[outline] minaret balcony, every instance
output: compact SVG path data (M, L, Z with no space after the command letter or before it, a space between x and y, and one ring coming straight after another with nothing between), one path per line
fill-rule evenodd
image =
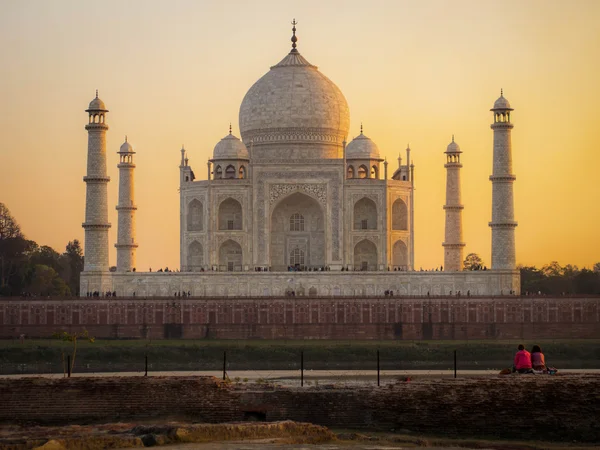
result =
M488 178L493 182L512 182L516 180L516 176L513 174L505 174L501 175L492 175Z
M82 223L82 227L85 229L107 229L111 228L111 224L109 223L84 223L86 222Z
M138 209L136 205L117 205L116 208L116 210L121 211L121 210L125 211L129 210L130 211L134 211Z
M92 176L88 175L83 177L83 181L87 183L107 183L111 180L109 176Z
M444 205L443 208L445 210L462 210L464 209L464 205Z

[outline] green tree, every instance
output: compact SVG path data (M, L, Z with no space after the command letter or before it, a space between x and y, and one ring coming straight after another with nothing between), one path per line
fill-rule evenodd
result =
M482 270L484 267L484 263L482 259L478 254L474 253L469 253L466 257L463 264L464 270L468 270L472 271L477 270Z
M44 265L50 267L59 274L62 269L60 254L50 247L48 246L41 246L32 251L29 257L29 262L31 266Z
M0 294L8 295L17 294L22 291L24 284L24 278L27 271L27 262L29 254L37 245L32 241L25 239L18 224L4 204L0 202Z
M42 296L64 296L70 294L70 290L66 283L52 267L40 264L36 264L31 271L29 277L29 282L27 286L27 289L30 293Z
M83 339L88 341L92 343L95 341L95 338L90 336L88 332L85 328L82 332L77 333L70 333L63 331L53 333L52 337L60 340L63 342L72 344L72 351L70 365L70 369L69 373L72 373L75 365L75 360L77 349L77 343L79 339ZM68 375L67 374L67 362L65 358L65 349L61 347L61 353L63 366L64 376Z
M83 251L80 242L76 239L69 242L66 247L66 251L61 255L62 265L62 270L61 274L63 278L67 283L72 294L79 295L80 278L80 274L83 270L84 266L84 262Z
M600 273L600 262L598 262L594 264L593 268L593 272L598 273Z

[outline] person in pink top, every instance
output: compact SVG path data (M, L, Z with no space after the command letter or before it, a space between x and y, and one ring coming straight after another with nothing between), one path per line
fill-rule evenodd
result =
M518 351L515 356L514 361L513 372L524 373L528 373L532 371L532 367L531 356L529 352L525 348L523 344L519 344Z
M539 345L535 345L532 347L531 358L532 366L534 370L539 371L546 371L545 357Z

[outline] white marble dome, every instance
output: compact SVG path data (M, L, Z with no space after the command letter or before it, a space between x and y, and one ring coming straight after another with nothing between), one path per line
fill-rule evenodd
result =
M98 94L96 92L96 96L90 103L87 111L102 111L107 112L106 106L102 100L98 98Z
M242 139L248 146L251 141L254 145L272 142L331 142L340 145L346 137L349 129L349 109L346 99L338 87L296 51L292 50L283 60L274 66L249 89L241 104L239 115L239 123Z
M214 148L213 155L213 159L249 159L249 154L245 145L235 136L231 132L219 141Z
M512 110L512 109L509 102L503 95L501 92L501 96L495 101L494 106L492 110Z
M359 136L353 139L346 147L346 159L380 159L380 155L379 150L377 146L371 139L366 136L362 132Z
M462 153L458 144L454 141L454 137L453 136L452 141L447 147L446 153Z
M127 137L125 141L120 147L119 153L135 153L133 147L127 140Z

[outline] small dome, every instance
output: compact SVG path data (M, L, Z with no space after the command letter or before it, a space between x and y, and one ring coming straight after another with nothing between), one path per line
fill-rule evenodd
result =
M452 141L447 147L446 153L461 153L460 146L454 141L454 137L453 135Z
M501 90L501 96L496 100L492 109L492 111L497 110L513 110L510 105L509 101L503 96L503 92Z
M96 96L90 103L87 111L102 111L107 112L106 106L102 100L98 98L98 91L96 91Z
M346 147L346 159L380 159L380 154L377 146L371 139L361 133L359 136L353 139Z
M133 147L129 142L128 144L127 137L125 141L121 146L119 152L120 153L135 153Z
M218 142L214 148L213 159L249 159L249 154L244 144L236 137L230 133Z

